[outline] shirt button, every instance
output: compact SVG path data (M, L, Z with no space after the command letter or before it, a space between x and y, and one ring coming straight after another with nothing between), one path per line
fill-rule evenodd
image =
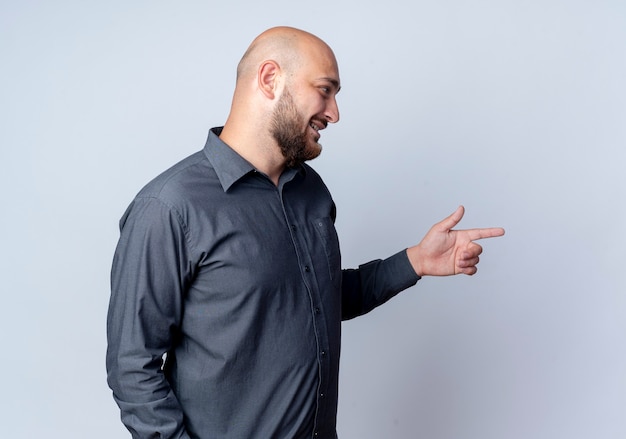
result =
M322 350L321 353L322 356L325 356L326 355L326 351L324 350Z
M310 268L308 265L304 267L305 272L310 272Z
M314 311L315 313L316 314L320 314L321 311L319 307L315 307Z
M321 398L319 399L323 399L325 396L325 394L324 393L320 393L319 397Z
M295 232L297 228L296 225L292 224L291 227L292 231L293 231Z

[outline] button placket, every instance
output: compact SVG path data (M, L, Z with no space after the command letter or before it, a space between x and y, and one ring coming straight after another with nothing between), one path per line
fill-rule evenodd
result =
M314 335L317 343L317 354L319 373L319 378L316 395L317 407L314 420L314 428L313 437L326 436L320 432L320 425L324 425L328 416L329 410L332 411L332 402L328 395L334 394L329 386L332 369L332 356L329 350L333 345L329 343L327 322L326 307L322 305L322 296L318 287L318 270L325 268L328 263L328 256L323 239L327 233L327 224L323 221L316 220L312 222L298 211L292 211L288 202L288 196L283 198L281 193L281 198L288 231L291 235L299 264L303 281L308 291L310 302ZM326 276L324 271L323 273L325 282ZM327 407L330 402L331 408Z

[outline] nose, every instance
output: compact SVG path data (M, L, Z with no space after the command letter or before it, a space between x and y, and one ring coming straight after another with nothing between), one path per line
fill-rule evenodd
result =
M329 100L326 110L325 114L326 120L330 123L337 123L340 119L338 106L335 97L333 97L333 98Z

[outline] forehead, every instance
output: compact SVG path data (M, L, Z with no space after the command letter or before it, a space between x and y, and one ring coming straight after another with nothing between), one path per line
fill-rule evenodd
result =
M339 87L340 81L338 65L335 55L329 47L323 43L317 43L304 48L303 53L300 72L311 80L329 80Z

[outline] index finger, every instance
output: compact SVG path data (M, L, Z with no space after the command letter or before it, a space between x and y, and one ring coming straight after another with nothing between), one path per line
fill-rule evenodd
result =
M497 227L495 228L484 228L470 229L463 231L467 233L468 237L471 241L487 238L497 237L505 235L505 229Z

